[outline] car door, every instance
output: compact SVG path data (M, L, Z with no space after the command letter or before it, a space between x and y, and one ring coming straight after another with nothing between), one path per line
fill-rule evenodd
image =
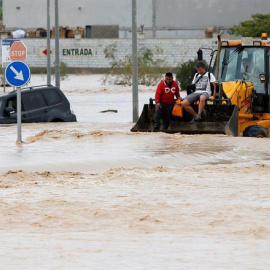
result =
M11 95L11 96L7 98L2 101L1 112L1 114L3 118L3 123L9 124L13 123L17 123L17 100L16 95ZM10 112L5 111L8 109L10 109Z
M41 92L42 91L35 90L31 90L33 91L22 92L22 122L46 122L51 121L52 118L53 120L53 114L49 107L48 107L46 102Z
M46 89L42 91L46 101L49 107L52 111L54 115L54 118L60 121L60 120L65 121L65 120L67 116L69 112L70 114L70 107L68 102L65 98L63 94L61 94L61 92L55 88L49 88L51 89Z

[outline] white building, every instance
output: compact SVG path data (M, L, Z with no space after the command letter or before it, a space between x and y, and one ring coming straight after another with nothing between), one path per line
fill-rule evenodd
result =
M270 12L269 0L185 0L137 0L137 21L138 29L143 31L144 35L149 38L155 37L159 38L192 37L200 38L205 36L205 32L207 29L211 31L215 28L222 31L242 21L250 19L252 14L261 13L265 14ZM59 25L64 26L75 27L79 26L85 28L87 37L96 37L90 34L96 25L105 29L98 28L99 31L105 31L107 26L116 26L120 38L131 37L131 18L132 0L59 0ZM7 29L16 29L20 28L27 29L46 28L47 22L47 0L3 0L3 23ZM54 27L54 0L50 0L51 8L51 26Z

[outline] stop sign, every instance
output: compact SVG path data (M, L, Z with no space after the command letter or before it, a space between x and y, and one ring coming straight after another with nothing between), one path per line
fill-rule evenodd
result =
M10 49L10 58L12 62L15 61L25 61L27 57L27 49L23 42L21 41L14 41L11 46Z

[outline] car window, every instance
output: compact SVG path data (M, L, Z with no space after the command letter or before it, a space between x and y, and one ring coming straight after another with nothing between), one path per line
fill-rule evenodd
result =
M42 92L38 92L32 91L34 92L28 92L22 93L22 102L24 106L24 109L28 111L28 110L32 110L44 107L46 106L46 103L41 93Z
M62 102L62 98L58 92L54 89L47 89L43 91L43 93L47 102L48 105L52 105L57 104Z
M3 102L3 98L0 97L0 109L2 106Z
M17 100L16 96L13 97L8 99L5 105L5 108L10 107L12 107L16 113L17 109Z
M41 107L46 107L47 105L43 95L42 96L42 92L40 91L34 91L33 93L35 96L38 102L40 108Z

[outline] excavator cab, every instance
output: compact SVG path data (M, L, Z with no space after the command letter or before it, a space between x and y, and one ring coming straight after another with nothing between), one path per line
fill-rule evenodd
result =
M269 78L269 69L270 63L269 58L270 42L265 38L265 34L262 34L262 39L244 38L242 40L224 41L220 41L220 47L216 64L216 73L223 97L229 99L230 103L238 107L238 135L241 135L251 137L268 137L270 134L270 119Z
M270 42L264 35L262 39L244 38L241 40L221 40L220 36L217 43L218 47L214 54L215 58L213 62L213 72L217 80L218 93L215 101L207 104L204 111L202 122L189 124L191 117L185 110L182 117L173 117L167 132L173 133L178 132L185 134L202 134L206 133L215 134L223 134L235 136L266 137L270 136L270 125L269 70L270 63L269 59L270 53ZM154 122L154 114L155 108L153 99L150 99L149 104L145 104L141 115L137 123L132 127L131 131L149 132L153 130ZM202 51L198 50L198 57L203 58ZM195 110L197 110L197 105L193 104Z

